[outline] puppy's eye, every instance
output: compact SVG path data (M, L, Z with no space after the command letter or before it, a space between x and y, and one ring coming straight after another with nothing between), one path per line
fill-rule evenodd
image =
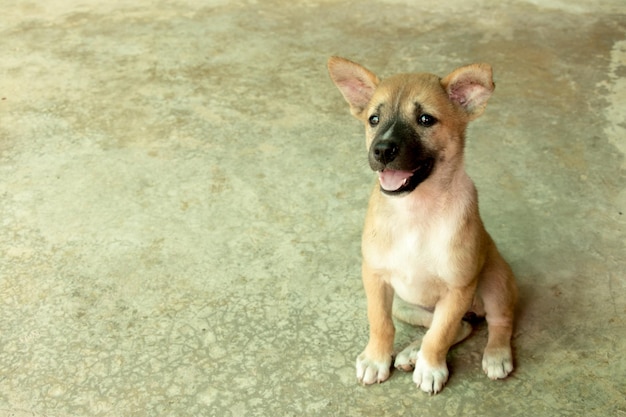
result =
M369 123L371 127L375 126L379 124L379 116L377 115L373 115L369 117Z
M431 115L425 113L418 116L418 123L422 126L426 127L430 127L437 123L437 119Z

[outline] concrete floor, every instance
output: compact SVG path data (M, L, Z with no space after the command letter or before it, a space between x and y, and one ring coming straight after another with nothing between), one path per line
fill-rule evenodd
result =
M626 7L622 1L434 1L314 0L303 2L271 1L56 1L0 1L0 389L0 416L626 416ZM469 130L467 166L479 189L483 219L517 275L521 294L514 344L517 370L506 381L490 382L479 367L487 330L480 324L471 338L449 352L450 380L442 393L431 398L413 386L410 375L397 372L384 384L364 388L355 382L354 360L367 341L365 299L360 280L360 232L373 176L366 164L361 128L326 74L325 61L332 53L359 61L383 76L406 71L428 71L444 75L461 64L484 60L494 65L497 87L485 114ZM397 348L423 331L398 325Z

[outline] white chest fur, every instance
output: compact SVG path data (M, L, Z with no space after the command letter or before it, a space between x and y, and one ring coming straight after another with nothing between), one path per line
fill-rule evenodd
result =
M421 200L426 203L408 205L406 200L379 200L385 215L370 212L363 237L363 252L364 262L393 286L396 294L407 302L428 307L433 306L448 284L459 281L460 268L459 257L459 242L463 240L464 226L467 220L468 210L473 204L471 195L467 195L455 198L453 204L443 206L430 200ZM381 199L389 198L381 195Z

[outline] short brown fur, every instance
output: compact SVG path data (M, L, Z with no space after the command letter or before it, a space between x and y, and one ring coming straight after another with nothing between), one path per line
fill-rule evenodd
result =
M426 393L440 392L448 378L446 355L451 346L469 335L471 328L462 318L469 312L486 317L489 335L483 358L483 370L492 379L505 378L513 369L511 345L513 315L517 292L513 273L484 227L479 214L476 189L464 170L463 155L466 125L483 112L494 87L491 68L488 64L475 64L459 68L442 79L432 74L401 74L382 80L360 65L342 58L332 57L328 63L330 76L349 104L352 114L366 125L366 144L371 164L379 173L380 181L371 194L362 239L362 277L367 298L370 339L364 351L357 359L357 379L364 384L386 381L390 374L395 330L392 318L392 310L396 317L413 324L429 327L422 341L413 343L395 357L395 368L413 371L413 381ZM403 183L394 180L398 190L387 190L389 181L384 178L393 174L407 176ZM403 152L424 162L397 162L388 160ZM403 191L421 171L425 177L416 187ZM414 120L425 116L422 124Z

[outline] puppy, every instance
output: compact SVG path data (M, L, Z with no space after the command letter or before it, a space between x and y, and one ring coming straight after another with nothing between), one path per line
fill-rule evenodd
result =
M469 122L481 115L494 89L491 66L484 64L474 64L459 68L443 78L428 73L400 74L382 80L361 65L339 57L331 57L328 62L330 77L348 103L352 114L364 123L369 166L378 174L378 183L371 194L362 237L362 277L367 299L370 333L368 345L356 360L357 379L364 384L380 383L388 379L394 354L393 347L395 330L391 313L400 320L429 328L421 342L414 342L395 357L395 368L407 371L413 370L413 380L423 391L433 394L440 392L448 378L446 355L451 346L469 335L472 327L462 319L468 313L486 317L489 335L482 361L483 370L491 380L505 378L513 369L511 341L517 289L512 271L497 249L480 218L475 186L464 170L465 131Z

